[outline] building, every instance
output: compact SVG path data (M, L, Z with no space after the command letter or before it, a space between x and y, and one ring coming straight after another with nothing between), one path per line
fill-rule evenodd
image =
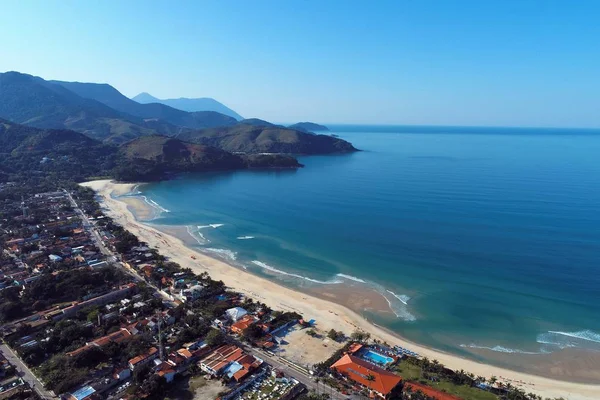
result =
M77 390L69 394L65 397L69 400L90 400L102 398L96 393L96 390L92 386L86 385Z
M387 398L395 387L402 381L402 377L378 367L350 354L346 354L331 366L331 368L345 377L371 390L371 393L383 398Z
M226 375L230 378L240 381L249 373L262 364L263 360L247 354L240 348L234 345L225 345L218 348L212 352L200 362L200 368L205 372L216 377Z
M257 322L258 320L257 318L251 315L246 315L233 324L230 328L232 333L240 334L251 325Z
M249 313L244 309L240 307L235 307L227 310L226 311L226 315L228 319L234 323L238 321L243 317Z
M179 296L182 301L187 302L193 301L198 299L201 295L203 290L204 290L204 287L200 285L195 285L186 289L182 289Z
M150 362L158 357L159 353L157 348L151 347L147 352L137 356L129 360L128 364L130 369L133 371L137 368Z
M410 390L413 393L419 391L428 396L437 400L462 400L461 398L445 393L433 388L419 383L407 382L404 386L403 390L407 398L411 398L411 395L406 393Z
M67 353L66 352L67 356L73 357L83 353L87 351L93 347L102 347L112 342L116 343L120 343L124 341L129 339L132 335L130 331L125 328L121 328L120 330L99 338L87 343L83 346L77 349Z

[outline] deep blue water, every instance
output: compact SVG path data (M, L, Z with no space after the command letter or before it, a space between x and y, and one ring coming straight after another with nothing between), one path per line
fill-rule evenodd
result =
M474 347L486 347L505 352L546 352L572 346L600 350L600 131L503 129L499 128L381 127L337 126L332 130L364 151L350 155L301 157L306 167L297 171L249 171L190 175L143 187L144 195L169 210L153 223L188 226L205 251L218 252L252 271L294 286L346 283L358 284L357 278L378 289L390 302L398 318L370 317L410 339L459 353Z

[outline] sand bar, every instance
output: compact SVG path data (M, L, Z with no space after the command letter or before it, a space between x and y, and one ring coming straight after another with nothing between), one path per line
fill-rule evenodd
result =
M308 319L316 319L318 329L327 330L334 328L349 334L358 328L369 332L372 336L388 343L405 347L431 359L436 359L449 368L457 370L463 369L476 375L487 377L495 376L504 381L521 388L527 392L533 392L545 397L562 397L573 400L600 400L600 385L577 383L518 372L466 359L410 342L370 323L355 312L341 305L284 287L268 280L246 272L187 247L183 241L136 220L129 207L141 207L135 213L150 214L142 207L150 207L146 202L127 202L112 197L130 192L137 185L115 183L109 180L100 180L82 184L91 188L99 194L108 215L152 247L156 248L165 256L185 267L191 268L199 273L206 271L215 279L224 281L227 286L268 304L271 308L292 311L297 311ZM558 370L557 375L569 380L569 374ZM596 369L597 365L587 366Z

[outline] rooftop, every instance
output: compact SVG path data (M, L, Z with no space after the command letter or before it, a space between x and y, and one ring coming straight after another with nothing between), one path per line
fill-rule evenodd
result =
M357 357L346 354L330 367L348 377L352 380L385 396L391 392L393 388L397 386L402 380L400 376L375 366Z

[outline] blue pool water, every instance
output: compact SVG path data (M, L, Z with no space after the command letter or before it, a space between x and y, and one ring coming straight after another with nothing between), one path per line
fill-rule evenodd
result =
M393 358L386 356L380 354L371 350L367 350L366 352L362 354L362 357L366 359L370 360L376 363L376 364L385 365L390 364L394 361Z

